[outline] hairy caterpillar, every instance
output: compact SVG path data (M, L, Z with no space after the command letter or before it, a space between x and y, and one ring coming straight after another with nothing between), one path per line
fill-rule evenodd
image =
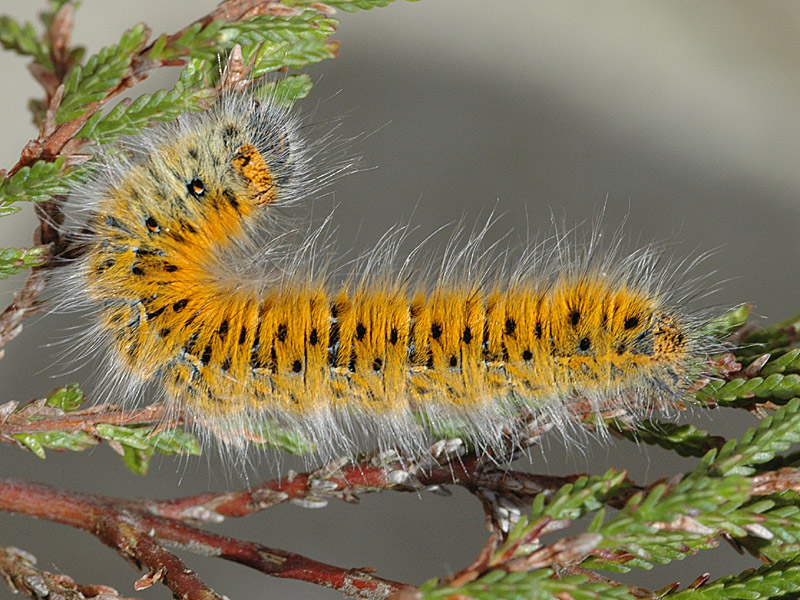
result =
M391 242L372 252L376 265L339 286L307 266L316 260L313 234L288 253L291 235L274 220L275 207L295 202L315 190L314 153L298 135L298 123L284 110L245 94L227 94L209 110L148 131L103 154L95 175L70 198L68 234L82 247L81 256L63 269L62 304L85 310L90 323L83 336L88 348L101 350L106 361L103 386L107 393L135 398L147 387L227 447L246 447L254 424L270 418L314 441L319 457L355 452L363 435L375 436L379 445L414 453L427 444L423 424L454 422L484 450L502 445L513 417L526 410L536 419L568 430L581 414L619 412L639 415L673 405L687 395L701 360L712 350L712 342L698 332L698 319L680 307L691 288L676 281L676 270L658 268L659 253L649 248L624 256L617 250L600 251L594 236L584 247L569 247L564 238L525 251L513 268L477 258L482 235L475 236L428 280L388 269Z

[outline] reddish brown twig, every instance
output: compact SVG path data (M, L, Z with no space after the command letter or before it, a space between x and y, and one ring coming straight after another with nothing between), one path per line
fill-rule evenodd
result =
M0 510L37 517L88 531L137 565L149 569L149 574L139 580L139 589L160 580L171 589L174 595L189 600L219 599L178 557L162 547L162 542L171 542L193 551L216 556L248 566L268 575L305 581L339 590L349 595L367 599L384 598L410 586L372 576L362 570L344 569L326 564L292 553L267 547L258 543L239 540L204 531L173 519L156 516L137 507L135 503L121 499L78 493L39 484L0 478Z
M484 502L486 495L506 499L516 507L528 505L536 494L553 491L579 478L580 474L558 477L511 470L487 460L486 456L472 453L461 456L438 453L447 444L437 443L427 453L415 458L404 457L392 452L375 453L358 462L346 459L335 460L319 469L301 474L294 473L234 492L202 494L178 499L137 501L139 506L154 515L189 522L216 522L228 517L244 517L284 502L315 503L331 498L347 501L357 501L357 494L391 490L413 492L449 484L461 485L473 493Z
M155 571L166 566L170 569L168 578L164 578L165 583L176 593L185 594L184 598L195 600L220 599L191 572L181 561L158 544L146 530L135 530L135 517L123 509L114 507L111 499L74 493L38 484L0 478L0 510L37 517L88 531L118 551L137 565L144 565Z

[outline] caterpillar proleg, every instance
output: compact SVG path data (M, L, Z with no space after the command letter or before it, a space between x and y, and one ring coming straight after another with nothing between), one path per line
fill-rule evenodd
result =
M417 453L430 442L425 426L453 422L483 450L494 450L508 440L510 423L523 411L566 434L583 415L621 413L635 416L674 406L686 397L713 342L698 332L700 320L682 305L694 288L680 283L680 269L658 266L663 257L652 247L624 255L617 240L603 251L595 231L582 245L563 235L524 251L515 259L493 260L480 252L480 232L448 256L439 270L389 269L390 242L373 251L371 266L338 284L324 270L304 267L318 260L313 235L290 248L293 237L277 227L273 211L310 195L321 177L314 174L315 152L300 136L297 121L285 110L246 93L229 93L204 113L183 115L174 123L155 127L111 150L102 151L96 174L69 199L67 232L82 248L81 256L63 269L62 304L84 310L89 321L84 337L87 348L100 351L105 359L103 390L118 397L137 398L146 387L226 447L237 450L249 445L251 424L271 419L313 441L320 459L356 452L364 435L376 437L379 447Z

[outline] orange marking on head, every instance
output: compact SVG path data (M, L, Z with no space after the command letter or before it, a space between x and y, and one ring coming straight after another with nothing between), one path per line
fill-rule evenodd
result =
M276 195L275 185L272 174L264 158L258 150L251 144L241 146L232 161L233 167L248 180L251 189L255 192L255 205L262 206L274 202Z

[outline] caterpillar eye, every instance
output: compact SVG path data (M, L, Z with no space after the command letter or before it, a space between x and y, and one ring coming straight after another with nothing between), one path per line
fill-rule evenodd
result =
M198 178L195 178L187 184L187 189L189 193L193 196L198 198L203 196L206 192L205 186L202 180Z
M148 230L153 233L158 233L160 230L160 225L156 219L151 216L147 218L145 223Z

